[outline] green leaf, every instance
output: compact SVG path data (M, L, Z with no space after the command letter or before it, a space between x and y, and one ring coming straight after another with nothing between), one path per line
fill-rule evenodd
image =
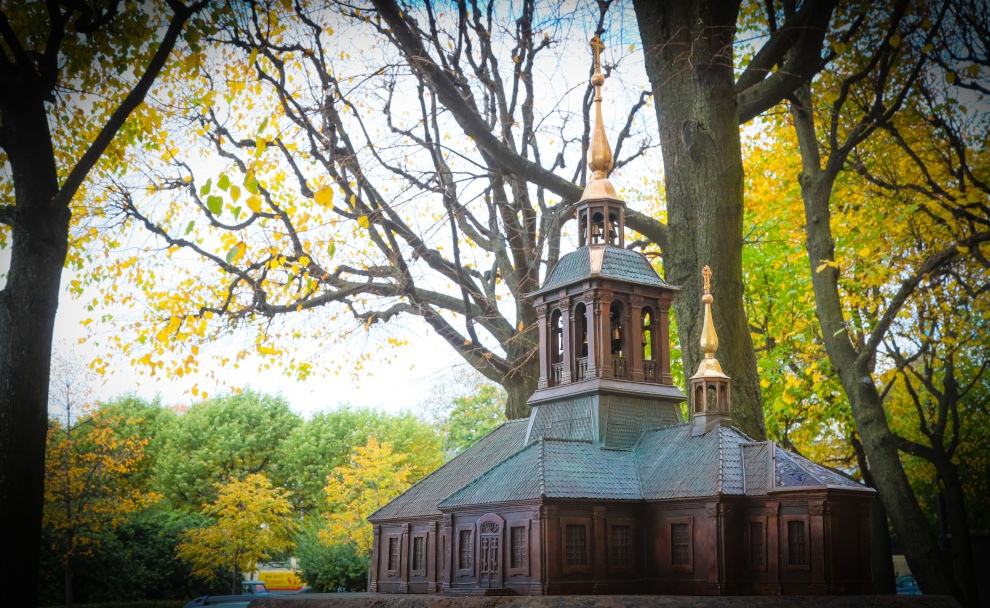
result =
M207 198L207 206L209 210L212 214L217 216L221 215L223 203L222 197L212 195Z
M226 260L228 264L232 263L238 255L239 249L239 245L234 245L229 250L226 255Z
M328 251L329 258L331 259L334 257L336 248L335 243L335 241L331 240L329 244Z
M230 184L230 180L226 174L221 174L221 175L218 181L218 186L221 190L226 191Z
M268 124L269 118L266 116L261 123L258 129L258 133L260 134L265 128Z
M186 227L185 232L186 235L190 234L193 229L195 224L195 220L190 220Z
M200 195L203 196L207 195L210 191L212 186L212 177L200 188Z
M235 219L235 220L238 219L242 209L240 206L237 206L232 208L232 212Z

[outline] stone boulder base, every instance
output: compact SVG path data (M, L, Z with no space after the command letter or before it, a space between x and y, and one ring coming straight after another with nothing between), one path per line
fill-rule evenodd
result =
M309 594L305 595L260 598L250 603L250 608L854 608L869 607L892 608L960 608L960 604L953 598L946 596L704 596L525 596L493 597L453 597L430 595L344 594Z

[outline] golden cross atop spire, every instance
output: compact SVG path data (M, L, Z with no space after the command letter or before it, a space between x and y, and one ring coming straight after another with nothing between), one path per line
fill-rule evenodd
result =
M604 130L601 108L602 97L601 88L606 79L601 71L601 54L605 47L599 36L595 35L589 42L593 52L594 72L591 79L591 83L595 88L594 102L595 106L595 121L592 128L590 144L587 154L587 162L592 174L581 199L618 199L614 188L608 180L607 176L613 165L612 152Z
M712 272L709 266L707 265L703 268L702 273L704 281L704 295L710 295L710 287Z
M594 71L597 75L601 73L601 65L600 61L601 53L605 48L604 44L598 35L595 35L590 41L589 43L593 50L594 62Z

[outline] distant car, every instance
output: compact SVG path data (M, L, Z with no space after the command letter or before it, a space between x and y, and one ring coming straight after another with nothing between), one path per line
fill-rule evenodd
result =
M895 579L896 593L904 595L922 595L921 590L912 574L908 574L900 576Z
M242 593L237 595L202 596L194 599L187 603L183 608L197 608L205 606L223 606L227 608L246 608L250 602L258 597L271 595L263 581L242 581Z

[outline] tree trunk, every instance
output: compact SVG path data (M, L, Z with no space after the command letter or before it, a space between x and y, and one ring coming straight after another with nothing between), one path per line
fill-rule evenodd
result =
M10 267L6 286L0 294L0 548L0 569L9 580L18 581L5 592L11 605L32 606L36 604L39 551L44 491L48 385L53 328L58 301L60 278L67 250L70 213L67 206L57 206L53 200L58 192L57 175L44 103L30 90L24 90L15 98L4 96L5 146L11 165L17 203L13 229Z
M870 518L870 527L871 567L875 589L877 594L896 594L895 572L893 567L891 542L888 516L881 497L877 496L871 505ZM871 488L876 488L862 444L855 433L850 436L849 441L854 451L864 483Z
M510 358L509 361L523 359L510 375L506 376L501 383L507 394L507 401L505 410L507 419L511 420L530 417L531 407L526 403L536 390L539 376L539 361L537 351L533 349L532 354L524 358Z
M979 592L974 569L969 527L966 512L963 491L956 466L946 456L936 463L937 468L945 489L945 506L949 531L951 538L950 544L956 581L970 606L977 606L979 602Z
M833 183L841 165L831 158L827 167L822 168L808 93L805 89L798 94L802 104L792 104L792 114L802 156L802 170L799 179L805 211L806 246L815 297L815 308L828 357L848 399L872 476L894 528L904 545L906 557L913 573L925 594L944 594L963 599L913 492L901 464L897 439L889 428L881 397L872 377L870 359L857 351L848 334L838 287L839 269L829 264L819 270L822 261L835 261L835 244L831 230L829 206Z
M64 561L64 571L65 596L66 608L73 608L74 604L73 570L72 557L71 553L66 554ZM65 543L71 547L71 540Z
M662 145L670 243L663 253L666 281L683 288L673 304L686 376L693 374L703 355L699 344L702 321L702 268L709 264L713 269L714 321L720 339L717 357L732 380L732 422L755 440L767 438L756 360L743 302L742 257L743 231L743 172L737 99L734 84L732 46L739 0L696 0L692 2L661 2L637 0L634 4L645 53L646 71L653 89Z

